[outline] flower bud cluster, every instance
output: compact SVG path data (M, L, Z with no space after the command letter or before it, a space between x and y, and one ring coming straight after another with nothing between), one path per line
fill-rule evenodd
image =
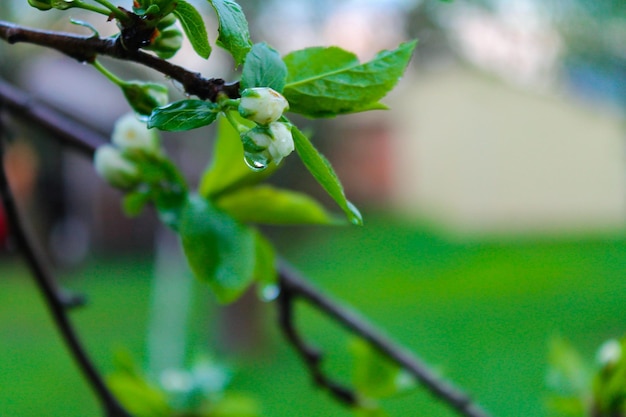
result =
M52 9L52 8L62 10L68 9L74 7L74 3L73 0L28 0L29 5L40 10L44 11Z
M136 81L128 81L120 84L120 87L128 102L133 109L138 115L146 117L150 115L154 108L166 105L168 102L168 90L165 86L155 83Z
M290 126L285 123L279 122L273 122L267 126L258 125L245 133L241 137L243 144L245 161L253 170L263 170L272 162L277 165L295 149Z
M278 121L289 107L287 100L279 93L268 87L261 88L249 88L242 92L238 110L241 116L255 122L256 126L241 135L246 163L254 170L263 170L272 162L277 165L295 149L290 125Z
M116 122L112 136L112 144L99 147L94 156L95 171L112 186L123 189L130 189L138 185L141 180L141 172L134 160L139 156L159 157L161 153L161 147L157 136L146 128L146 125L137 119L134 114L127 114Z
M156 27L157 32L157 36L153 38L149 46L144 49L154 51L159 58L164 59L171 59L178 51L181 48L183 40L183 33L175 26L176 20L174 14L169 14L160 20Z

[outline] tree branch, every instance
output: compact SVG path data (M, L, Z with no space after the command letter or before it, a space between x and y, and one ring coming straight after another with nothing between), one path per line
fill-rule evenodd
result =
M10 227L10 231L19 249L22 253L34 278L38 288L42 294L55 323L73 357L93 391L96 395L107 417L131 417L129 413L121 406L105 384L100 374L87 354L78 337L76 332L69 319L67 310L82 301L69 296L58 288L50 269L44 260L42 252L28 233L20 215L7 178L3 163L3 144L2 137L4 133L2 121L0 117L0 196L4 205ZM0 115L3 108L4 98L0 92Z
M400 366L422 383L424 387L434 395L461 415L468 417L489 417L489 415L471 400L471 398L434 374L429 368L411 353L400 347L389 339L379 330L373 327L369 322L353 311L330 299L316 289L290 266L283 262L279 267L279 284L282 292L286 292L291 304L295 298L301 298L339 323L351 332L367 341L383 355ZM288 327L283 330L298 351L302 351L302 341L297 339L291 340L289 335L291 331ZM285 323L281 322L281 326L285 326Z
M119 37L102 39L96 36L86 37L71 34L28 28L12 23L0 20L0 38L11 44L20 43L29 43L53 49L65 54L81 62L92 62L100 55L137 63L153 69L181 83L185 91L191 95L195 95L204 100L215 101L220 92L231 98L239 98L239 82L227 83L222 79L218 78L205 79L199 74L142 51L125 49Z
M0 99L5 109L17 117L41 127L46 130L52 135L56 137L61 138L64 144L82 153L91 158L96 148L101 145L107 142L107 139L81 124L75 122L58 112L48 106L44 105L28 95L0 79Z
M325 375L321 367L322 359L322 353L310 346L304 341L299 333L295 322L294 303L299 295L298 291L294 291L291 285L285 285L285 281L289 282L290 275L284 275L281 273L280 280L280 293L277 300L278 318L280 328L287 339L291 343L302 358L307 366L315 382L318 386L326 389L339 401L352 406L357 404L357 396L355 392L330 379L329 377Z
M366 340L382 354L403 368L421 382L426 389L459 414L468 417L489 417L488 413L484 411L465 394L438 377L424 364L412 354L390 340L360 316L327 297L308 283L303 277L285 263L279 265L279 283L281 290L277 305L279 312L279 323L283 332L305 361L316 382L330 390L333 395L346 404L355 404L354 393L323 375L320 367L321 355L305 343L297 330L294 320L294 303L298 297L307 302L339 323L351 332ZM55 118L40 118L41 115L56 114L46 106L32 101L21 95L14 89L12 99L4 95L9 89L0 82L0 100L6 100L10 110L18 111L18 115L43 125L53 124L50 129L62 143L91 157L98 143L105 140L83 128L81 135L77 137L72 130L66 130L70 123L61 123ZM22 113L19 106L10 107L12 102L19 103L29 102L28 113Z

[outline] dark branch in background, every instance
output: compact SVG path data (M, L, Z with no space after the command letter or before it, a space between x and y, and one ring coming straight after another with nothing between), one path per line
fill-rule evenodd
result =
M281 271L279 284L280 286L280 293L277 301L278 317L279 325L284 335L300 355L307 366L316 384L320 387L325 388L338 400L348 405L357 405L357 396L355 392L330 379L329 377L325 375L321 367L322 359L322 353L313 347L308 345L302 338L298 331L295 321L294 302L298 299L299 292L293 290L293 286L289 285L289 280L291 275L286 275Z
M399 365L418 380L430 392L461 415L468 417L489 417L489 415L471 400L471 398L438 377L424 364L411 353L403 349L386 337L359 315L325 296L310 284L292 268L282 262L279 268L279 279L281 290L287 296L281 295L284 299L279 302L286 303L288 307L281 306L281 310L288 308L287 312L292 313L292 306L295 299L300 298L342 325L348 330L367 341L383 355ZM293 318L289 318L285 324L281 317L281 325L286 335L296 348L307 361L308 366L312 369L314 378L318 379L313 370L318 369L319 353L315 354L303 343L297 333L292 334Z
M132 417L129 413L121 406L105 384L102 377L87 354L78 337L76 332L69 319L67 310L75 305L80 304L81 300L68 295L59 289L40 249L33 238L28 233L22 220L7 178L3 163L4 152L2 137L5 133L0 117L0 194L9 222L11 234L18 248L22 253L34 278L38 288L42 294L55 323L73 357L93 391L99 400L106 417ZM4 96L0 92L0 113L3 109L5 101Z
M231 98L239 98L239 82L227 83L222 79L216 78L206 79L199 74L142 51L125 49L119 38L107 38L103 39L96 36L86 37L65 33L54 32L28 28L0 20L0 38L11 44L23 42L38 45L59 51L81 62L92 62L100 55L138 63L155 70L181 83L184 89L188 94L197 96L201 99L215 101L220 92Z
M294 311L294 302L301 299L321 311L353 333L367 341L380 352L403 368L422 383L424 387L459 414L468 417L490 417L487 413L474 404L469 397L439 378L425 365L413 355L391 341L361 317L326 296L312 286L290 267L283 263L279 269L279 283L281 291L277 304L281 329L305 361L315 381L343 402L349 404L355 404L355 393L336 383L322 373L320 353L306 344L297 330ZM75 123L62 122L60 116L46 106L31 100L26 96L0 82L0 101L7 102L7 109L17 111L17 115L36 123L50 127L50 131L65 145L81 152L90 158L99 143L103 143L104 139L83 126L78 130L74 130ZM26 113L23 108L15 103L30 103ZM10 97L5 95L7 91L12 92Z
M56 137L62 137L65 144L91 157L97 147L107 142L105 138L99 135L95 134L93 130L86 128L81 124L75 122L58 112L47 106L43 105L28 95L0 79L0 98L5 110L22 119L46 130L52 135Z

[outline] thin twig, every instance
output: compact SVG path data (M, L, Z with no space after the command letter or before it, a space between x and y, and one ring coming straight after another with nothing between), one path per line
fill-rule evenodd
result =
M95 133L93 129L85 128L85 126L74 121L62 114L36 100L36 99L0 79L0 99L3 103L5 109L15 116L28 122L33 122L33 125L41 127L54 136L63 138L64 144L91 157L97 147L107 142L105 138Z
M357 396L354 391L334 381L324 373L321 367L322 361L322 354L316 349L305 342L299 333L295 321L294 304L299 294L286 285L281 285L281 291L277 300L278 316L279 326L285 336L300 355L309 369L315 383L320 387L327 389L336 399L348 405L356 405L357 401Z
M489 417L488 413L483 410L465 394L438 377L424 364L412 354L390 340L359 315L327 297L311 285L298 273L283 262L279 268L281 292L278 302L280 325L286 336L304 359L316 382L320 382L321 369L318 364L321 359L320 353L306 344L297 331L294 319L294 302L299 297L341 324L350 331L366 340L381 353L405 369L424 385L430 392L461 415L468 417ZM55 118L38 119L42 115L53 114L58 115L47 106L30 100L30 112L20 115L34 122L51 123L55 126L50 130L65 145L91 157L98 143L105 141L99 136L86 128L81 128L81 135L77 137L72 129L68 129L71 123L61 123ZM326 382L321 384L333 391L337 386L335 396L345 395L343 402L354 404L354 399L352 393L321 374ZM27 102L28 97L12 88L14 102ZM0 83L0 101L4 98L3 94L8 89ZM11 108L9 100L9 110L13 109L19 111L20 107ZM340 390L345 390L346 394L339 394Z
M421 382L431 393L460 414L467 417L490 417L487 413L472 401L470 397L437 376L423 363L412 354L387 338L382 332L374 327L365 319L353 311L330 299L314 287L290 266L282 262L279 268L279 280L281 291L287 293L291 304L294 298L302 298L318 310L323 312L350 331L367 341L382 354L399 365ZM302 348L292 341L298 351ZM297 339L296 343L303 343Z
M199 74L142 51L125 49L118 38L100 38L96 36L86 37L68 33L64 33L28 28L9 22L0 20L0 38L11 44L23 42L38 45L59 51L81 62L92 62L99 55L137 63L153 69L180 83L188 94L197 96L201 99L215 101L220 92L231 98L239 98L239 82L227 83L222 79L218 78L206 79Z
M129 413L121 406L105 384L99 372L87 354L76 332L69 319L67 310L79 301L60 290L57 286L52 273L46 262L41 250L27 231L25 225L22 220L7 178L3 162L3 127L0 119L0 195L9 222L11 234L18 248L22 253L34 278L38 288L42 294L55 323L74 359L100 402L106 417L132 417ZM0 112L2 109L3 100L0 96Z

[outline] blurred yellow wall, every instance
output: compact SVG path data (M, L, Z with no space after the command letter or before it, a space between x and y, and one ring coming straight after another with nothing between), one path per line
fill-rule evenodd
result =
M556 91L532 92L506 84L463 67L453 67L438 71L421 71L404 80L392 104L396 127L393 201L401 211L427 217L458 232L487 234L494 233L544 233L610 230L623 227L626 219L626 168L623 121L618 110L580 101Z

